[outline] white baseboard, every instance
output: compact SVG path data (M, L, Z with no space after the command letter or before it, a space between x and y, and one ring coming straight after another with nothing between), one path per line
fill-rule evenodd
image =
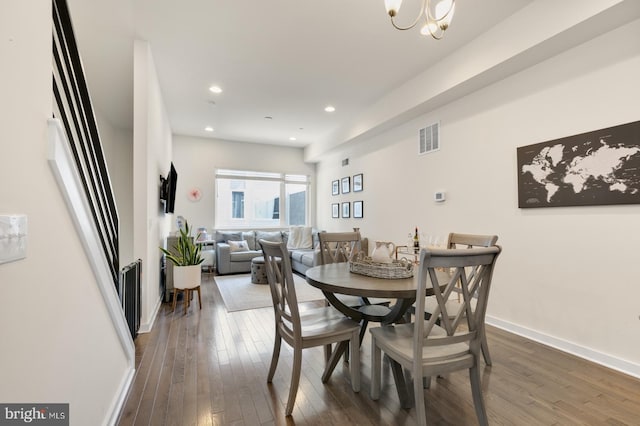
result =
M127 397L135 375L135 369L132 365L132 367L128 369L126 374L123 379L115 398L110 408L110 414L106 424L110 426L113 426L117 424L120 415Z
M486 323L493 326L565 352L637 378L640 378L640 365L620 358L616 357L552 336L506 321L486 315Z
M147 333L151 331L156 318L162 304L163 297L161 296L158 300L151 316L150 322L146 323L140 325L138 332L139 333Z

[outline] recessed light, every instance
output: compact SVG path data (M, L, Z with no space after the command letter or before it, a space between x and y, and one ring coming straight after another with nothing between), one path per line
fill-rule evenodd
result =
M208 89L213 93L214 93L218 94L222 92L222 89L218 86L214 86L216 85L212 86Z
M289 137L289 140L291 141L295 141L298 139L295 137Z
M214 128L210 126L206 126L204 130L208 132L213 132L214 130Z
M334 107L330 105L324 108L326 109L323 109L327 112L333 112L335 111L335 107Z

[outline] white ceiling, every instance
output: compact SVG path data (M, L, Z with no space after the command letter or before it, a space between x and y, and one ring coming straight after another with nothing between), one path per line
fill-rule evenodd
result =
M527 4L531 0L458 0L454 20L444 39L439 41L421 36L418 29L402 32L391 28L382 0L131 0L68 0L95 108L115 126L131 130L133 118L133 40L147 40L150 44L172 129L177 134L281 145L301 146L329 140L337 131L348 126L365 108ZM418 0L406 0L399 18L412 18L417 10ZM207 90L213 83L222 87L224 92L216 96ZM329 103L337 108L334 113L323 112ZM213 134L203 130L206 126L215 127Z

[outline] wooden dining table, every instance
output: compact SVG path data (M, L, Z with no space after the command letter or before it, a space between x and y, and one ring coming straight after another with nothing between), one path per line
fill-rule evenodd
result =
M345 262L317 266L310 268L306 271L306 279L309 284L321 290L331 305L347 316L357 321L366 320L386 324L403 322L402 318L409 308L415 303L417 284L417 271L413 277L398 279L386 279L372 277L350 272L349 264ZM366 298L377 298L394 299L395 303L389 307L380 305L367 305L359 308L346 305L335 294L351 295Z
M368 322L379 322L384 325L405 322L405 315L411 306L415 303L418 280L418 271L416 270L413 277L397 279L388 279L372 277L350 272L349 264L345 262L322 265L309 268L306 272L306 281L311 285L321 290L331 305L347 316L357 321L362 321L361 342ZM401 366L395 362L391 362L391 367L400 400L403 407L411 407L413 400L408 393ZM393 299L390 306L368 304L358 307L346 305L335 294L351 295L366 298L380 298ZM433 290L427 282L427 291L425 296L434 295ZM338 351L344 352L349 344L343 343L338 347ZM332 362L337 363L338 357L334 357Z

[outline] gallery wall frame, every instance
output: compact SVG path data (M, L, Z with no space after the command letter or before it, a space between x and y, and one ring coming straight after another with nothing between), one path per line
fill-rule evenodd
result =
M628 123L517 148L518 192L518 207L525 208L607 205L626 204L640 204L640 121Z
M335 180L333 181L332 182L332 195L339 195L339 184L340 184L339 180Z
M342 218L350 218L350 202L343 202L342 205Z
M361 173L353 176L353 192L359 192L363 191L363 174Z
M332 218L339 218L340 216L340 206L338 203L334 203L331 205L332 209Z
M350 192L350 178L348 175L347 177L343 177L341 180L341 192L344 194L346 194Z
M363 218L363 201L354 201L353 204L353 218Z

